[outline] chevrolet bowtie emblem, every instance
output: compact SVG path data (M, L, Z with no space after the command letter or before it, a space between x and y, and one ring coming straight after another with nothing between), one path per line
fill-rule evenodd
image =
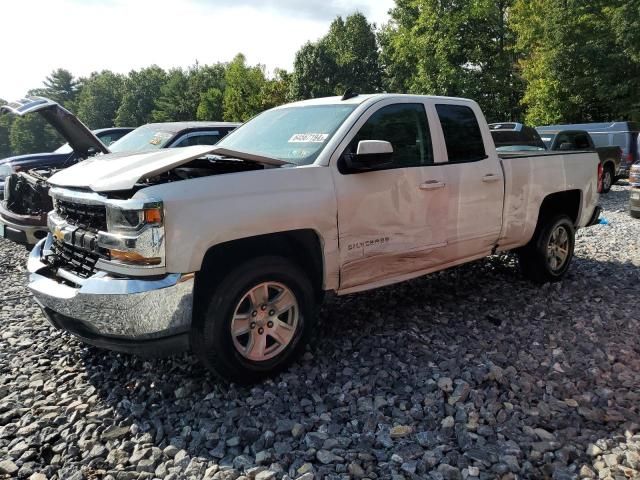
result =
M53 231L53 237L59 241L64 241L64 234L62 230L58 227L56 227Z

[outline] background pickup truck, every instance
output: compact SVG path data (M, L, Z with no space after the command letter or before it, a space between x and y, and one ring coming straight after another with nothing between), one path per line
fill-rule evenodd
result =
M594 152L497 153L479 105L466 99L388 94L348 95L283 105L260 114L212 147L194 146L123 157L93 157L49 178L55 210L49 215L50 234L33 249L28 261L29 287L51 322L89 343L111 349L134 352L171 352L190 347L210 370L230 380L249 383L284 368L311 338L317 307L326 291L348 294L395 283L505 251L516 250L524 275L536 282L558 281L567 273L573 254L575 229L596 223L599 213L597 187L598 158Z
M601 193L608 193L611 187L617 180L621 174L622 160L622 149L618 146L608 146L596 147L589 133L584 130L558 130L551 127L537 127L537 130L548 149L554 151L569 151L574 150L593 151L597 152L600 160L601 170L600 181L601 187L600 189Z

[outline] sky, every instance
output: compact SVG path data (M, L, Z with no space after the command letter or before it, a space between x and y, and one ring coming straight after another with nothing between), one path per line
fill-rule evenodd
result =
M121 73L155 64L164 68L192 66L196 61L202 64L230 61L238 52L244 53L249 64L264 64L270 73L275 68L292 69L295 52L307 41L315 41L326 33L333 18L359 11L379 26L388 21L388 10L395 4L392 0L5 0L0 0L0 98L11 100L21 97L30 89L41 87L45 77L56 68L66 68L76 76L86 76L92 72L107 69Z

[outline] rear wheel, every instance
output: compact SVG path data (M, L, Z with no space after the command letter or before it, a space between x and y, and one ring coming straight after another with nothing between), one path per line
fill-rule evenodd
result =
M638 211L630 210L630 213L631 217L640 219L640 211Z
M602 193L608 193L610 190L614 182L614 174L613 169L608 163L604 169L602 175Z
M311 282L296 264L283 257L260 257L246 262L232 271L209 292L199 295L200 301L207 302L207 306L194 316L191 341L194 352L207 368L224 379L243 384L255 382L278 372L292 362L310 337L315 323L315 299Z
M575 242L575 229L569 217L565 215L559 215L547 221L542 220L529 244L518 251L519 262L524 275L529 279L539 284L559 281L565 276L573 257Z

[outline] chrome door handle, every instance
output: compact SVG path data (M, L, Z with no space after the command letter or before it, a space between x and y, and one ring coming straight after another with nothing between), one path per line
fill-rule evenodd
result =
M501 179L498 175L494 174L486 174L482 179L482 181L486 183L498 181Z
M446 185L446 183L438 181L439 180L430 180L421 184L419 187L422 190L434 190L444 188Z

